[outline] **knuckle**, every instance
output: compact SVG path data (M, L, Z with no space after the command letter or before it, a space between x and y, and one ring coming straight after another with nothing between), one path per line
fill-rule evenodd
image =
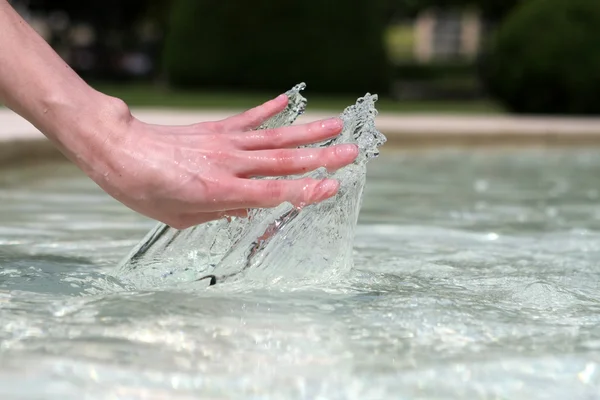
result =
M338 145L325 148L319 150L319 157L325 159L331 160L336 158L343 153Z
M246 142L247 141L245 137L234 132L229 132L224 134L223 135L228 145L232 148L237 150L238 149L243 149Z
M279 150L274 150L272 158L273 162L275 168L279 170L288 169L293 162L293 154L290 150L282 149L277 149Z
M244 111L241 115L242 119L248 123L251 124L257 119L257 111L255 108Z
M277 129L264 129L263 132L264 139L270 141L272 145L276 146L280 146L282 142L282 135L281 130Z
M338 164L341 159L343 159L344 152L337 146L333 146L328 148L324 148L319 151L318 157L322 162L323 166L328 166L333 163L334 164Z
M198 199L199 202L215 202L217 199L222 197L223 193L227 193L230 189L223 182L217 181L203 181L202 193L201 191L203 197Z
M312 201L310 201L315 189L315 182L313 179L309 178L305 178L299 181L299 183L302 188L300 196L300 202L303 203L309 203Z
M289 163L293 162L298 154L298 150L286 149L279 149L277 150L276 151L276 158L281 162L285 164L289 164Z
M215 181L215 185L220 188L222 188L224 184L223 180L236 175L244 171L244 167L248 164L248 155L241 152L236 151L234 152L229 152L221 157L215 162L219 167L221 172Z
M220 121L205 122L199 124L203 124L203 128L208 128L208 130L219 134L223 133L227 131L227 121L225 120L218 120Z
M267 182L265 190L267 195L270 199L278 201L282 201L284 193L284 191L283 186L281 182L276 180L271 180Z

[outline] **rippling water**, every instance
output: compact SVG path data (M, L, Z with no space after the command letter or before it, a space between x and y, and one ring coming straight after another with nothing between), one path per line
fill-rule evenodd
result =
M555 150L386 151L370 168L355 246L355 271L335 284L264 290L222 286L199 293L164 291L122 292L118 282L105 276L154 224L114 202L68 164L55 164L1 172L0 182L0 399L153 399L234 398L338 399L423 398L597 399L600 388L600 150L572 149Z

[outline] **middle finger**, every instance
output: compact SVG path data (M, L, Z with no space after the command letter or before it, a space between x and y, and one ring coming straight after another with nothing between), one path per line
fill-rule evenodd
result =
M322 148L307 148L297 149L267 150L244 152L244 156L236 166L236 171L239 177L274 176L280 176L302 174L316 169L321 167L325 167L331 171L341 168L349 164L355 160L358 154L358 147L353 144L344 144Z
M319 142L337 136L341 131L343 127L343 121L338 118L327 119L329 120L317 121L301 125L284 127L280 128L246 132L242 134L232 134L231 139L238 148L245 150L261 150L285 148L291 148Z

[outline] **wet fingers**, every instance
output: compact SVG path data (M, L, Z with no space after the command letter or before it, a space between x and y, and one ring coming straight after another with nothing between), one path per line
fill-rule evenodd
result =
M276 207L285 202L289 202L297 206L302 206L323 201L335 195L339 188L339 183L335 180L328 179L322 180L318 180L310 178L290 180L258 180L240 179L232 183L232 189L224 203L229 208L269 208Z
M308 124L265 130L254 131L236 135L232 137L232 141L236 144L238 148L245 150L261 150L298 147L323 141L337 136L341 131L343 127L343 122L339 117L326 120L313 122Z
M256 151L243 153L242 159L236 164L235 168L237 173L240 177L273 176L298 175L324 167L331 171L341 168L353 162L356 158L358 154L358 147L353 144L344 144L323 148L310 148Z
M284 93L276 98L266 102L261 105L248 110L240 114L233 116L222 121L224 126L225 126L230 130L237 131L241 130L246 131L258 128L262 124L266 121L284 110L288 103L288 98Z

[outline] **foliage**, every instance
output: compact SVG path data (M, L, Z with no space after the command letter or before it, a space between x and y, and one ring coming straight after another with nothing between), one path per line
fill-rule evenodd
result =
M435 8L458 8L471 7L479 10L484 18L492 22L500 20L512 10L518 4L528 0L433 0L385 0L385 15L392 19L398 16L406 18L414 17L420 12L426 9Z
M344 0L291 0L280 2L269 0L231 0L227 1L207 0L177 0L173 7L164 47L164 66L171 84L177 87L222 87L274 89L281 91L300 81L306 81L310 91L363 93L367 91L383 93L389 88L389 70L384 41L385 26L378 0L349 4Z
M412 23L408 23L399 23L393 24L386 29L385 41L387 46L389 59L394 65L402 62L405 60L413 58L416 35L414 27Z
M589 114L600 113L600 52L598 48L598 37L600 37L600 2L585 0L529 0L511 13L490 42L490 47L483 59L482 76L488 91L512 111L522 113L544 113Z
M274 96L279 92L271 91L200 91L169 89L159 87L155 85L141 83L135 84L108 84L104 82L92 84L97 90L122 99L132 107L147 107L197 109L208 110L212 109L223 110L231 110L232 115L236 110L241 111L257 105ZM458 101L454 99L447 101L398 101L389 97L381 97L377 103L377 109L382 112L389 113L419 113L478 114L501 113L502 111L495 103L483 100L473 101ZM335 114L340 112L346 107L356 101L356 96L352 94L336 96L310 93L306 95L309 99L309 112L322 111L331 112Z

